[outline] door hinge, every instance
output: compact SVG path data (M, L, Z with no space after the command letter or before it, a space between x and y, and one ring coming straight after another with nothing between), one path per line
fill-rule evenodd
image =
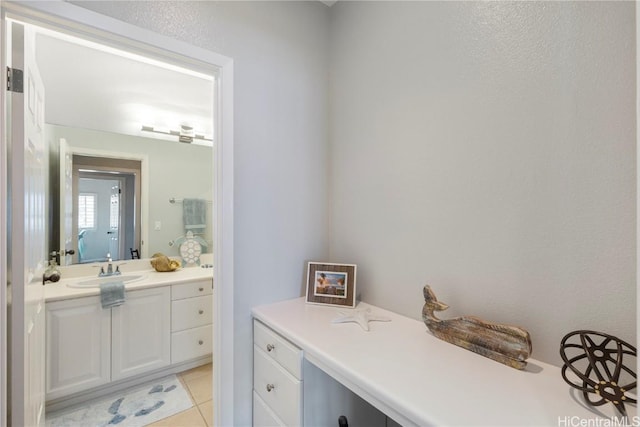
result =
M7 67L7 90L13 92L19 93L23 93L23 70Z

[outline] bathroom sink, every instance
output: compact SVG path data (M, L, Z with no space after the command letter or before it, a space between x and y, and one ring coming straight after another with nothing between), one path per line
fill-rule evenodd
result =
M78 282L69 284L66 286L73 288L84 288L99 287L101 283L116 282L124 282L125 284L135 282L143 279L147 276L143 275L115 275L109 276L99 277Z

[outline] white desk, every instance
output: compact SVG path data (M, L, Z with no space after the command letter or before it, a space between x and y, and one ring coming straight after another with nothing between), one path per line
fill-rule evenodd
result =
M618 416L611 403L593 409L583 403L582 394L563 381L559 368L530 358L527 370L519 371L435 338L422 322L362 303L357 308L371 308L372 312L390 317L392 322L371 322L369 333L355 323L331 324L338 312L350 309L305 304L304 297L253 308L253 316L300 348L306 359L388 416L404 426L452 425L461 426L548 426L573 427L578 420ZM630 417L636 416L636 406L626 405Z

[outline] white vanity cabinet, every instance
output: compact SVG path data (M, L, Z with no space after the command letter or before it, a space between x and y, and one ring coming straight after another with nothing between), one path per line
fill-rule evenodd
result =
M85 297L46 303L47 326L46 343L46 400L52 400L170 365L171 345L171 286L166 286L131 291L127 291L125 304L109 309L102 309L99 296Z
M111 326L112 338L111 342L112 366L111 379L113 381L171 365L171 335L170 331L171 311L170 287L166 286L127 292L125 304L112 308L111 313Z
M46 398L49 400L102 385L111 381L111 311L102 309L99 296L82 298L46 303Z
M303 392L302 369L303 355L302 350L295 346L259 321L254 320L254 363L253 394L253 426L300 426L303 422Z
M213 316L212 283L211 279L189 283L172 285L171 292L171 360L174 364L201 357L212 353L213 345Z
M257 319L254 319L254 333L253 426L259 427L272 426L323 426L338 425L339 415L345 415L351 424L372 427L382 427L390 425L385 415L319 369L305 360L303 350Z
M408 427L449 425L542 426L570 424L569 420L588 420L590 425L604 425L619 415L613 405L602 405L595 413L564 381L559 367L530 358L526 370L515 369L439 339L430 334L422 321L404 316L361 302L357 304L358 309L389 318L387 322L371 322L369 331L364 331L357 323L333 323L341 308L307 304L303 297L260 306L253 308L254 330L254 425L292 425L275 403L266 400L271 393L283 390L277 377L269 377L266 358L288 371L277 341L279 337L303 353L303 424L310 426L337 426L339 415L345 415L352 426L404 426ZM636 405L628 405L629 419L638 418ZM263 376L276 387L269 393L265 393ZM293 411L300 407L297 398L288 403ZM272 343L271 352L264 346Z

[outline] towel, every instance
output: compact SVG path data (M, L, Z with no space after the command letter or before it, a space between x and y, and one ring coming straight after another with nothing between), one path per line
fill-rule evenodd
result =
M202 199L185 199L183 201L183 218L185 230L189 231L190 230L195 233L204 233L206 225L207 202Z
M114 307L124 304L125 300L125 287L123 282L116 279L112 282L108 282L100 284L100 293L102 309Z

